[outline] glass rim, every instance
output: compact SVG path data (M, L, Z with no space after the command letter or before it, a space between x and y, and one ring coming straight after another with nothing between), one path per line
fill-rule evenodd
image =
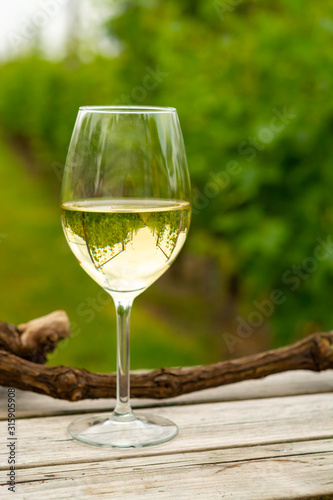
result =
M145 106L139 106L113 105L99 106L91 105L79 106L79 111L93 112L98 113L119 113L138 114L157 113L155 114L164 113L175 113L177 112L176 108L172 107Z

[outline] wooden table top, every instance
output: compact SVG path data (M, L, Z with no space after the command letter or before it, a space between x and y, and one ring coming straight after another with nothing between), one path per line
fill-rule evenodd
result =
M7 478L8 468L7 389L0 387L0 434L1 438L0 459L1 478L0 499L20 499L58 500L71 498L124 500L139 499L229 499L240 500L333 499L333 371L314 373L303 371L296 371L270 376L262 380L248 381L159 402L148 400L133 400L133 406L141 409L141 413L152 413L170 418L179 426L179 435L169 443L141 449L118 450L93 447L72 440L65 430L75 414L107 411L114 406L114 401L102 400L71 403L16 390L16 481L15 494L8 490Z

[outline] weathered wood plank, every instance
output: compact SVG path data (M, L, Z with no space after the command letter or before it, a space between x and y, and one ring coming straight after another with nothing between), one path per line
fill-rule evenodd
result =
M160 455L149 457L124 458L89 464L73 464L27 469L18 471L18 483L15 498L30 500L37 497L58 500L69 498L89 499L94 498L111 498L115 500L148 499L166 499L219 498L243 500L271 500L311 498L333 498L333 460L332 441L323 440L318 442L297 443L196 452L186 454Z
M264 379L247 381L207 390L161 401L151 400L132 400L133 408L170 406L208 402L256 399L272 397L333 392L333 371L329 370L321 373L315 373L302 370L268 376ZM45 396L23 391L16 391L16 405L17 409L16 414L17 418L37 416L71 414L89 412L107 411L114 406L114 399L104 399L92 401L69 402L55 399ZM7 388L0 388L0 419L7 419Z
M140 450L115 450L94 448L76 442L67 437L66 428L73 415L27 418L17 421L17 467L17 491L14 496L18 500L45 498L50 500L104 498L119 500L219 498L240 500L333 499L333 395L328 393L316 394L310 393L332 390L333 381L332 372L316 374L305 372L295 372L275 375L262 380L245 382L185 396L164 402L144 401L143 406L155 405L151 412L172 418L180 427L180 435L170 443ZM20 393L17 398L18 413L29 415L57 412L91 411L99 404L110 406L108 401L87 401L74 404L28 393ZM2 444L0 451L0 469L7 470L7 452L6 448L7 424L0 421L0 433ZM0 486L0 498L12 498L13 494L7 491L6 477ZM5 407L7 393L2 390L1 401ZM73 411L73 405L83 406Z
M94 448L71 440L66 433L66 428L73 416L50 417L18 420L17 425L18 451L18 467L24 467L76 463L93 462L110 459L110 455L115 459L125 456L136 457L169 454L236 447L321 439L333 437L333 399L331 394L309 395L268 399L191 405L153 409L155 414L169 417L179 425L180 435L171 442L155 447L124 451ZM4 445L0 450L0 465L2 469L6 468L7 452ZM0 436L6 436L7 428L6 422L0 422ZM141 413L147 413L146 409Z

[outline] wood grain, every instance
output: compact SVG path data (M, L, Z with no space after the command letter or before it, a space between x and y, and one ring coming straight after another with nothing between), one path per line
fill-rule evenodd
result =
M197 404L228 401L260 399L282 396L289 396L333 392L333 370L327 370L319 373L302 370L271 375L262 379L244 381L233 384L222 386L158 401L158 406L178 406L186 404ZM17 418L28 417L41 417L49 415L58 415L107 411L114 408L116 399L83 400L74 402L52 398L48 396L24 391L16 390L16 397L17 405L16 414ZM131 405L135 408L156 407L156 400L150 399L138 399L132 398ZM1 405L1 401L6 401L8 389L0 387L0 419L7 419L7 405Z
M147 456L168 453L189 453L194 451L290 442L333 438L333 398L331 394L321 394L290 397L269 398L261 400L238 401L219 403L198 404L182 406L163 407L151 409L141 409L140 413L146 414L150 412L160 416L169 418L179 426L180 432L177 438L168 443L139 450L112 450L95 448L73 441L67 433L67 427L73 419L72 415L54 417L22 419L17 421L20 456L19 461L20 467L37 466L87 462L105 459L123 457L124 453L129 456ZM0 469L6 467L7 450L4 446L0 448ZM5 437L8 422L4 421L0 423L0 435Z
M68 415L17 419L17 486L15 494L8 492L5 482L8 469L6 443L7 421L0 422L0 435L3 439L0 449L0 498L23 500L42 498L53 500L73 499L88 500L107 498L118 500L191 500L195 499L252 500L333 500L333 398L331 393L293 395L283 396L283 389L300 391L309 392L316 387L321 391L331 388L330 372L312 374L303 371L273 375L265 380L246 381L237 384L237 400L208 402L211 390L184 396L189 401L164 407L164 402L154 402L155 408L139 410L169 417L179 425L180 433L173 441L159 446L140 449L121 450L90 447L70 439L65 429L74 416ZM42 396L30 394L30 415ZM44 400L60 407L72 404L65 401L51 399L44 396ZM84 404L89 412L96 402L83 401L71 405ZM273 386L279 397L270 397ZM231 391L236 385L217 389ZM0 403L6 403L6 398L0 395ZM247 398L251 392L254 399Z
M323 498L332 499L333 454L332 449L333 441L324 440L305 443L289 443L285 446L277 445L251 447L195 452L188 454L181 453L143 457L111 459L101 462L32 468L19 471L20 481L18 492L24 491L24 499L45 498L56 500L72 498L86 499L97 498L110 498L118 500L157 499L187 499L200 498L250 500L273 500L305 498Z

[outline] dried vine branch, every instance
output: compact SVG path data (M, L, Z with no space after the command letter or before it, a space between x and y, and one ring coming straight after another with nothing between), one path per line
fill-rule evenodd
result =
M10 352L22 358L38 363L44 363L47 361L46 354L53 351L60 340L70 336L70 324L67 315L64 311L54 311L51 314L32 320L25 324L21 324L17 326L8 323L0 322L0 349Z
M152 398L161 399L250 379L258 379L274 373L302 369L317 371L333 368L333 332L328 333L317 333L289 346L229 361L225 361L206 366L200 366L189 368L162 369L141 373L135 373L131 375L131 396L138 398ZM76 401L84 399L109 398L115 397L116 383L116 378L115 374L92 373L72 367L59 366L49 367L41 365L18 356L17 343L13 342L15 348L12 352L1 344L0 357L0 385L46 394L55 398ZM31 330L35 334L29 334L25 328L26 336L35 339L36 346L44 346L41 351L45 353L45 344L36 340L38 336L36 328ZM58 339L67 335L67 330L62 322L62 333L58 334ZM9 335L15 336L15 332L11 331ZM45 331L45 323L41 331ZM20 338L21 345L24 339ZM45 334L40 337L45 339Z

